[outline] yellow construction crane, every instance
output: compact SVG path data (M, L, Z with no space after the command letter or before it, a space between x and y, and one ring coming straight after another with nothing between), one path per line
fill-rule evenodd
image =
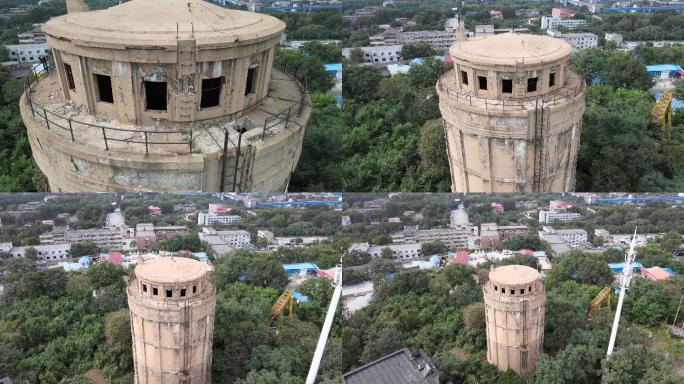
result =
M672 125L672 101L673 97L672 92L666 91L662 93L660 98L654 105L652 111L651 119L651 123L663 129Z
M294 301L293 296L291 291L285 290L278 298L276 302L273 306L269 315L268 322L268 326L271 327L273 323L277 318L282 316L284 312L286 307L288 308L288 316L292 316L294 309Z
M662 94L659 100L653 106L651 118L651 125L658 128L660 131L659 133L660 139L658 140L661 153L665 153L668 152L668 147L672 140L672 118L673 114L672 105L673 96L671 92L665 90Z
M590 317L593 312L600 307L603 301L607 300L608 307L610 310L610 305L612 293L612 288L608 287L604 287L591 302L590 306L587 311L587 315Z

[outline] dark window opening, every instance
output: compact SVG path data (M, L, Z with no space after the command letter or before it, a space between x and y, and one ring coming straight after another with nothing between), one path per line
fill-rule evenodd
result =
M512 93L512 89L513 85L512 83L512 79L502 79L502 93Z
M71 65L67 64L64 64L64 68L69 89L71 90L75 90L75 84L72 71Z
M168 290L167 288L166 292L166 296L167 298L171 298L172 296L172 290Z
M502 287L501 289L501 293L505 293L505 288Z
M145 81L146 107L147 110L154 110L167 111L167 82L161 82Z
M515 290L513 289L512 288L510 294L513 295L515 294Z
M143 284L143 292L147 292L147 285L145 284Z
M200 108L205 108L214 107L219 105L221 91L221 87L223 78L218 76L217 78L203 79L202 82L202 88L201 101Z
M536 92L537 90L537 86L538 78L536 77L532 78L528 78L527 87L527 92Z
M551 87L555 86L555 78L556 74L554 73L550 73L549 78L549 87Z
M487 78L483 76L478 76L479 85L479 89L482 90L487 90Z
M113 103L113 95L112 90L111 77L107 75L95 74L95 78L97 86L98 100L102 102Z
M153 288L153 295L157 296L158 294L158 288Z
M183 287L180 291L180 295L181 297L185 297L186 295L186 289L184 288Z
M530 287L532 286L528 287L528 292L531 292L532 291L532 287Z
M247 75L245 92L245 96L255 93L256 77L258 67L251 67L253 68L249 68Z
M522 289L521 287L520 294L524 294L525 291L523 287Z
M494 287L495 291L498 291L498 286L495 285Z
M192 293L195 294L197 290L195 285L194 287L193 285Z
M466 71L461 71L461 74L462 82L464 85L468 85L468 75Z

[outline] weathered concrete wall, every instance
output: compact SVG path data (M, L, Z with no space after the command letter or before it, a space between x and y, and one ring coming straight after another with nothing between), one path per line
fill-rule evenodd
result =
M542 350L543 344L545 292L543 284L538 281L522 284L504 284L490 280L485 284L484 291L487 343L487 360L504 372L509 368L519 373L532 372ZM526 293L520 294L522 288ZM511 288L515 293L511 295Z
M215 291L213 286L207 279L204 283L203 292L186 300L154 300L141 293L137 280L132 280L128 288L128 300L130 312L135 372L135 383L140 384L203 384L211 382L212 345L215 301Z
M472 103L467 99L457 101L443 90L438 90L440 97L440 108L444 121L452 179L452 191L460 192L557 192L574 190L574 179L580 136L581 119L584 109L583 92L566 99L542 105L536 110L512 105ZM534 185L536 148L542 146L541 153L542 159L538 177L540 177L539 190ZM541 142L536 136L536 124L541 123Z

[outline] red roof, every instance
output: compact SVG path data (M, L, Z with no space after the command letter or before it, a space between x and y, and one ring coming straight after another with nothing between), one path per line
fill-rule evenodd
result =
M106 262L117 265L121 265L122 263L122 259L123 255L119 252L110 252L107 257Z
M533 255L534 253L534 251L530 249L520 249L518 252L522 255Z
M641 270L642 275L653 281L666 280L670 278L670 273L666 270L658 266L655 266L650 268L646 268L642 267Z
M454 254L450 252L449 256L448 261L452 263L453 264L460 264L464 265L467 264L469 255L470 254L466 251L459 251Z

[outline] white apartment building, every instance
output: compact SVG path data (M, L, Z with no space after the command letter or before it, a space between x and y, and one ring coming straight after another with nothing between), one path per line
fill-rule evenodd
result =
M383 249L388 248L392 251L393 257L396 260L404 260L417 258L422 256L421 253L421 244L417 243L412 243L410 244L395 244L374 246L370 246L368 250L368 254L372 257L381 257Z
M452 228L420 229L416 226L405 226L403 230L392 235L392 242L396 244L424 243L439 240L449 248L455 248L468 249L468 244L469 232L468 227L462 226Z
M574 247L579 247L587 244L588 240L588 236L587 232L583 229L559 229L557 230L549 226L543 226L540 234L540 238L544 237L545 235L554 234L556 235L568 245Z
M215 223L220 223L226 225L230 225L240 220L240 215L220 215L214 212L198 212L198 225L202 225L209 226Z
M39 44L25 44L5 45L8 52L8 56L10 60L19 62L20 63L35 63L39 62L39 58L50 54L50 49L46 42Z
M443 51L448 49L455 41L455 33L444 31L414 31L412 32L401 32L398 37L398 41L400 45L407 44L414 44L420 42L427 42L435 51Z
M560 211L556 209L550 209L546 210L539 210L539 223L553 223L554 221L565 222L570 222L578 219L582 216L578 213L566 212Z
M364 54L364 62L369 63L377 64L397 62L401 60L401 45L390 45L386 46L382 46L360 47ZM343 57L349 59L351 56L351 52L353 48L343 48L342 53Z
M563 33L560 38L568 42L572 47L574 52L590 48L594 48L598 46L598 36L592 33Z
M132 239L123 237L123 231L119 230L103 229L85 229L83 230L67 230L64 234L64 241L68 244L85 241L92 241L99 247L103 249L112 249L129 250Z
M582 19L564 19L559 17L547 16L543 16L541 19L541 28L555 30L559 28L557 27L562 27L569 30L573 30L586 25L586 20Z
M37 251L38 258L44 262L54 262L68 260L70 257L69 253L70 249L70 244L51 244L49 245L19 246L11 249L9 253L14 257L25 257L28 249L33 248Z

